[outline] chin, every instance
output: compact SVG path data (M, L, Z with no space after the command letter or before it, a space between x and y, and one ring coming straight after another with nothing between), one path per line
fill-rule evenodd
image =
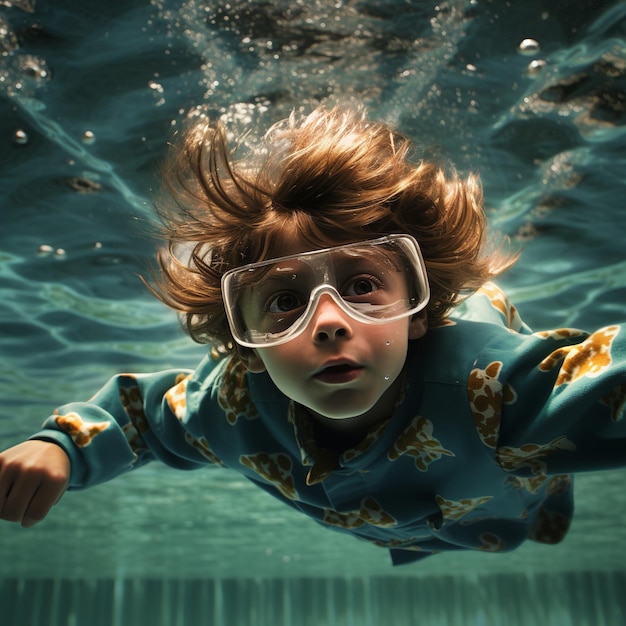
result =
M326 415L321 413L318 413L319 416L326 419L338 421L339 420L347 420L354 419L362 415L362 413L354 414L338 415L334 414L330 415Z
M309 407L309 410L318 416L325 419L338 421L339 420L346 420L355 419L367 414L372 407L368 405L368 406L350 410L347 410L339 412L335 410L325 410L321 407L317 408Z

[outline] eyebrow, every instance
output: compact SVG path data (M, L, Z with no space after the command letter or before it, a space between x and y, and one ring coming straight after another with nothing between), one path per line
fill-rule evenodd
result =
M269 289L273 289L275 284L283 287L288 283L293 282L294 288L301 282L295 278L301 279L306 277L307 273L302 270L310 269L305 265L299 268L289 266L285 267L273 268L266 273L259 281L252 285L254 291L261 293ZM292 276L296 277L292 280Z

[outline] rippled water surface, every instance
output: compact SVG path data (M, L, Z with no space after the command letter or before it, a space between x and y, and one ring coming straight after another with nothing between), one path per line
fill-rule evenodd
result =
M569 325L590 328L626 318L626 184L626 3L598 1L544 2L462 1L363 0L178 2L126 0L119 2L6 0L0 6L0 443L4 448L32 432L56 404L90 396L112 373L195 365L204 351L184 337L172 315L149 297L136 276L148 267L156 246L150 235L150 202L158 186L157 169L168 141L188 116L202 112L264 127L296 107L332 96L364 99L372 116L388 120L412 137L421 154L455 163L461 171L481 171L492 224L525 247L521 262L502 280L527 322L536 328ZM0 526L0 574L26 577L229 576L429 575L453 572L541 572L623 568L626 506L622 471L580 478L577 487L578 514L569 537L560 547L526 546L509 556L461 554L438 556L419 565L392 570L385 552L317 527L231 474L218 469L185 474L154 465L88 492L67 494L45 522L28 532L7 524Z

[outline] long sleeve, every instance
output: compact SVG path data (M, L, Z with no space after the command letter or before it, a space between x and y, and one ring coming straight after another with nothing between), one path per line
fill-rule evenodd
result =
M518 349L518 355L508 372L506 356L501 360L495 358L473 370L470 379L470 392L488 387L499 392L502 403L501 420L495 419L487 429L495 444L497 461L505 469L525 474L571 473L614 468L626 465L626 330L619 326L611 326L587 335L577 331L567 330L536 334ZM474 404L480 403L478 390Z
M473 418L483 443L494 450L497 461L503 469L522 475L573 473L626 466L626 327L614 324L590 334L574 329L564 329L521 335L515 333L495 335L490 342L486 336L485 346L474 363L468 379L468 395Z
M207 464L209 460L200 451L194 434L199 427L186 410L186 384L192 374L188 372L177 370L150 374L123 374L113 377L89 402L74 402L60 407L43 423L43 429L31 438L52 441L63 447L69 456L72 468L70 482L70 489L86 488L105 481L141 465L152 459L157 459L171 466L182 469L193 469Z

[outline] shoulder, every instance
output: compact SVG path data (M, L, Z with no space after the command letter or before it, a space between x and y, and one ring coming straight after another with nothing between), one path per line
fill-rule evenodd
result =
M535 332L524 323L515 307L501 289L492 283L488 283L476 293L463 302L441 326L429 330L424 338L411 347L408 361L421 364L426 380L445 382L455 381L461 383L466 381L471 372L479 368L485 369L497 367L501 373L530 369L534 369L553 355L560 355L562 350L585 342L589 336L587 332L577 329L566 328Z
M456 320L472 320L496 325L515 333L530 334L531 330L522 320L517 309L503 290L494 283L489 282L485 284L476 292L460 304L454 311L448 320L448 324L454 324Z
M492 283L487 283L482 288L462 302L440 326L428 330L423 340L411 348L410 355L415 356L416 349L428 362L427 370L429 378L438 372L438 377L462 380L481 355L492 350L510 350L532 337L532 331L522 320L516 308L501 289Z

